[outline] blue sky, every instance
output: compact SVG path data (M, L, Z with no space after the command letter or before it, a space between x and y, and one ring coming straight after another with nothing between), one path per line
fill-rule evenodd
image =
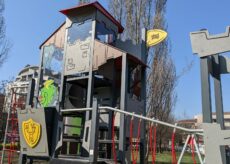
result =
M196 1L192 0L168 0L166 18L168 22L168 31L172 46L171 54L176 65L178 75L192 60L194 63L192 69L179 79L177 89L178 99L175 110L176 117L182 118L185 114L188 117L201 113L201 92L200 81L199 58L192 54L191 46L189 38L189 33L195 31L205 28L213 34L225 32L226 26L230 25L230 12L229 8L230 4L230 0L211 0ZM5 16L7 28L7 36L13 44L8 60L0 70L0 80L15 76L26 64L37 65L39 64L40 57L39 45L66 19L61 13L57 12L62 9L74 6L78 2L75 0L70 0L66 1L62 0L41 0L37 1L25 0L17 1L9 0L5 0L6 9L4 14ZM225 111L230 111L230 95L228 92L230 88L228 85L230 81L230 76L222 75L224 106ZM101 3L107 7L107 0L100 0Z

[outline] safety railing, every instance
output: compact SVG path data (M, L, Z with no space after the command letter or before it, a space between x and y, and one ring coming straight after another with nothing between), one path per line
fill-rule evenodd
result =
M177 162L174 163L176 163L180 164L183 156L185 152L186 148L189 143L189 139L192 139L192 148L193 146L192 157L195 162L195 157L194 152L195 154L195 149L198 156L199 162L202 164L204 163L201 156L195 137L196 135L200 135L203 136L203 129L190 129L179 126L176 124L172 124L158 120L154 118L150 118L142 115L140 115L130 112L125 111L120 109L107 106L102 106L97 108L100 110L108 110L129 116L138 118L152 123L158 124L172 128L173 128L174 134L176 129L179 130L181 130L188 133L187 139L185 143L182 151ZM91 111L94 109L92 108L79 108L77 109L63 109L62 108L61 113L76 112L80 112ZM174 156L176 162L176 157L175 153L174 152ZM116 155L115 152L114 154ZM113 123L114 125L114 122Z
M190 129L186 128L176 125L165 122L152 118L147 117L142 115L140 115L133 113L125 111L120 109L107 106L102 106L104 107L97 107L100 109L108 110L121 113L127 115L138 118L151 122L159 124L173 128L184 131L190 133L199 133L199 134L203 132L203 129ZM62 108L61 113L76 112L90 111L93 109L91 108L80 108L76 109L63 109Z

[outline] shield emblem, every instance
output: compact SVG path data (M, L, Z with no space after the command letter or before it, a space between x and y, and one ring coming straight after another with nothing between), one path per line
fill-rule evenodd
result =
M159 29L154 29L152 30L148 30L147 33L147 46L150 47L158 44L164 40L164 38L165 40L167 36L167 32L164 31Z
M22 122L22 126L23 136L26 142L29 146L29 147L34 148L38 143L40 139L41 135L41 126L40 124L36 122L31 119L30 119L26 121L24 121Z

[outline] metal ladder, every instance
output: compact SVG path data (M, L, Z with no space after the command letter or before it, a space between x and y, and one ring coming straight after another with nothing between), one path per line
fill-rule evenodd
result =
M5 102L6 102L5 99L6 99L5 97L3 101L3 98L1 102L0 103L3 105L1 106L0 107L0 143L2 143L4 138L3 135L4 133L5 135L5 123L6 119L5 116L6 116L4 112ZM2 151L0 151L0 159L1 161L2 153L1 155ZM2 146L0 149L1 150L2 150Z
M10 98L10 102L6 102L6 110L8 110L7 118L6 122L6 126L3 144L1 160L1 164L5 163L6 162L10 164L10 163L15 162L15 161L18 157L18 153L20 152L19 145L20 140L19 139L18 124L17 113L17 109L23 109L25 106L25 102L22 96L27 96L20 93L20 94L15 91L15 87L11 89ZM7 155L7 160L5 160L5 156Z

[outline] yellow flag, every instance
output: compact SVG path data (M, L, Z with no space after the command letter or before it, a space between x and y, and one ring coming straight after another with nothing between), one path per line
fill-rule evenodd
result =
M148 30L147 33L147 46L150 47L158 44L164 40L167 36L167 32L164 31L159 29L154 29L152 30Z

